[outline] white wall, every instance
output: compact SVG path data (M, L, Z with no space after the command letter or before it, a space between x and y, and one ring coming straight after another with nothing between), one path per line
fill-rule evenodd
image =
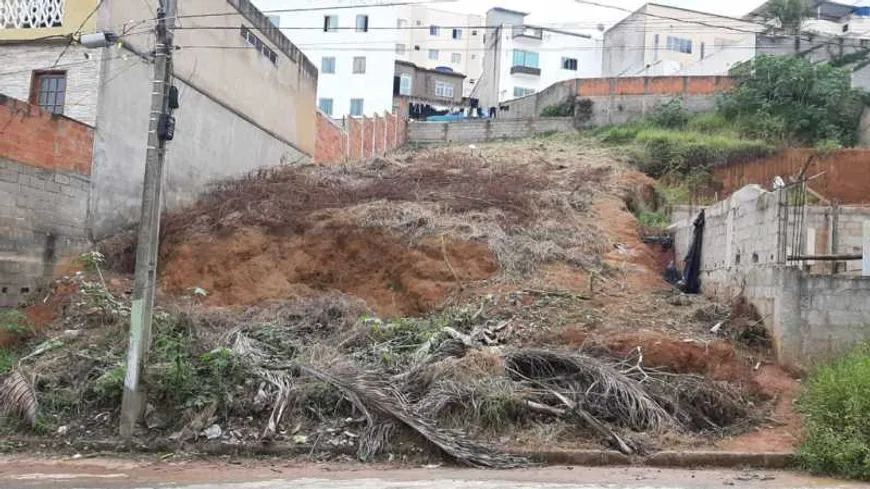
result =
M391 112L393 108L393 80L395 69L397 34L396 28L398 16L395 8L362 8L289 12L281 14L280 27L302 27L306 29L283 29L283 33L300 48L319 70L317 98L333 98L333 118L349 114L351 99L364 99L364 114L369 115ZM263 11L304 8L324 8L336 2L321 0L254 0L255 5ZM339 32L323 32L325 15L339 16ZM336 74L327 74L321 71L321 61L323 57L336 57ZM353 57L366 57L366 74L352 74ZM355 32L356 15L368 15L370 31L366 32Z
M51 69L54 65L57 70L66 71L67 81L64 115L94 127L96 120L96 110L98 99L98 89L100 81L100 70L101 50L89 50L75 45L66 50L66 42L52 44L46 43L9 45L0 47L0 57L2 64L0 79L0 93L25 102L29 101L33 71ZM60 62L55 65L60 55L66 51Z
M480 29L462 28L462 39L456 41L452 37L452 27L461 27L482 26L484 22L483 16L448 12L422 6L406 6L398 8L398 17L406 21L409 29L398 32L399 42L406 45L406 53L398 58L426 68L447 67L466 75L463 96L469 96L483 73L484 37L486 30ZM439 50L439 60L430 60L427 52L431 49ZM429 27L433 25L441 27L440 34L432 37ZM461 56L461 63L452 63L452 56L455 52ZM415 46L419 46L420 50L415 50Z
M539 92L556 83L567 80L581 78L597 78L602 76L602 41L550 30L543 30L543 40L530 39L522 37L514 38L512 28L506 25L500 32L502 49L497 55L501 61L499 71L498 102L514 99L514 89L518 87L532 89ZM513 53L515 49L538 52L541 75L510 74L513 63ZM577 71L562 69L562 58L573 58L578 60L578 67Z

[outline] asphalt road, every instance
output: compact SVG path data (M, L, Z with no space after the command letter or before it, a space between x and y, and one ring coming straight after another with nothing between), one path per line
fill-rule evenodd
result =
M336 489L694 489L728 487L744 489L865 488L870 486L808 477L793 473L758 471L696 471L641 468L609 468L559 467L510 471L490 471L441 468L398 468L394 466L375 467L350 464L293 464L283 461L263 461L179 462L154 460L38 459L16 457L0 459L0 488L19 489Z

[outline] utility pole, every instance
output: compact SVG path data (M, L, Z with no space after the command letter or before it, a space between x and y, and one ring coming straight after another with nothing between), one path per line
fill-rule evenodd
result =
M177 106L177 92L172 87L172 74L173 30L176 14L176 0L159 0L156 28L156 40L152 96L140 224L139 228L127 360L127 366L122 403L120 434L127 441L131 440L137 423L141 420L144 411L145 397L141 382L141 374L145 366L151 341L151 332L156 289L160 223L166 142L172 139L175 124L170 112Z

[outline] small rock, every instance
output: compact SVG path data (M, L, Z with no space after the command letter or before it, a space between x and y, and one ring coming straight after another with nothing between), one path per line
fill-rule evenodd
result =
M293 440L295 444L306 444L308 441L308 437L304 435L297 435L293 437Z
M64 425L57 428L57 434L60 436L65 436L69 431L69 426Z
M167 438L171 441L176 441L181 439L183 435L183 431L178 431L173 433Z
M76 453L78 454L74 454L72 457L73 460L81 459L83 457L82 454Z
M204 430L202 433L208 440L213 440L219 438L223 433L222 428L215 423Z

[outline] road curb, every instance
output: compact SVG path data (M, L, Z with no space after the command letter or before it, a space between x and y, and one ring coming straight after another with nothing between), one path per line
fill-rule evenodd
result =
M642 466L664 468L746 468L775 470L793 468L795 464L794 453L762 453L695 451L682 452L676 451L664 451L645 456L629 456L616 451L596 450L551 450L527 451L507 450L512 454L522 456L537 464L597 467L630 466ZM151 453L162 454L174 452L193 453L215 456L275 456L296 457L309 455L315 452L337 455L356 456L356 447L314 447L308 444L262 443L233 444L217 442L178 445L177 443L161 442L128 446L118 441L94 440L78 440L59 443L40 439L26 438L8 439L3 440L7 446L16 445L20 448L39 446L48 449L60 450L103 451L123 453Z

